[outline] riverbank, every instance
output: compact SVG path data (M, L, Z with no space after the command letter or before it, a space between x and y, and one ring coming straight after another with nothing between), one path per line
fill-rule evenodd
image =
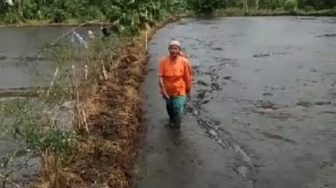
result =
M42 185L42 187L52 187L57 183L58 187L76 187L81 188L106 185L110 187L119 188L125 188L130 187L133 183L133 165L137 155L141 132L145 128L141 126L142 118L142 106L141 83L143 82L145 74L145 68L148 58L146 51L146 44L156 30L168 23L178 21L179 17L170 17L152 27L149 27L131 40L122 45L115 54L117 65L108 72L107 79L91 86L89 95L82 101L87 119L87 128L82 127L77 129L78 137L76 145L71 156L64 160L61 169L57 170L59 174L57 176L49 171L41 171L41 178L37 185Z

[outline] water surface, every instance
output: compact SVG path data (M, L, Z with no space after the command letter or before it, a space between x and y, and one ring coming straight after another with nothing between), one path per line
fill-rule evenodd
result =
M147 78L143 90L147 94L146 113L148 130L147 143L141 154L137 168L140 179L137 183L138 187L151 188L159 187L164 188L178 187L191 188L218 187L237 188L303 188L336 187L336 181L334 177L336 157L335 130L335 120L336 44L336 27L334 18L284 17L239 17L235 18L220 18L211 20L184 19L179 22L168 25L157 32L150 43L149 52L151 56ZM156 72L159 58L167 53L167 43L174 38L180 40L194 68L193 98L188 104L188 111L181 131L173 131L165 127L167 116L162 98L159 94Z

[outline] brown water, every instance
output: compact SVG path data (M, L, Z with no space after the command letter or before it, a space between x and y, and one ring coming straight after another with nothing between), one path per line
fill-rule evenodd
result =
M336 81L336 18L271 17L239 18L221 18L209 20L184 19L179 22L170 24L158 31L150 43L149 52L151 56L147 79L144 85L144 91L147 95L146 112L148 133L145 146L140 156L136 171L139 177L137 188L171 188L175 187L196 188L313 188L336 187L335 173L336 169L335 119L336 115L335 104L336 91L334 86ZM181 130L171 130L164 125L168 122L163 100L158 91L156 71L158 59L167 52L167 42L173 38L180 40L194 67L193 98L188 104L188 111Z

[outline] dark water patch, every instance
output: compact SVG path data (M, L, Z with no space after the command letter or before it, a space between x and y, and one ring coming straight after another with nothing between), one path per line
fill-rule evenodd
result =
M320 101L313 103L318 106L330 105L333 103L330 101Z
M262 134L268 138L272 139L283 140L283 141L288 143L295 144L295 141L287 138L285 138L282 136L267 132L264 132L263 130Z
M286 90L286 86L278 86L276 85L272 86L266 85L265 87L264 85L264 90L279 91Z
M313 106L313 103L309 101L300 101L296 103L299 107L300 106L307 107L308 108Z
M332 114L332 115L336 114L336 111L323 111L318 113L319 114Z
M262 94L265 96L273 96L273 93L269 92L266 92Z
M206 82L201 80L199 80L198 79L197 84L205 86L209 86L210 85Z
M189 23L181 21L176 24L178 25L187 25Z
M318 35L315 37L321 37L332 38L336 37L336 34L332 33L333 34L328 34Z
M253 55L253 57L257 58L261 58L268 57L271 55L269 53L265 54L266 53L261 53L263 54L259 54Z
M286 107L286 106L279 105L274 103L270 101L256 101L255 106L259 108L268 109L276 110L279 109Z
M315 102L307 101L300 101L296 103L298 106L302 106L307 108L311 107L315 106L313 105L320 106L330 105L333 103L330 101L319 101Z
M215 47L213 48L212 49L212 50L221 51L224 49L220 47Z

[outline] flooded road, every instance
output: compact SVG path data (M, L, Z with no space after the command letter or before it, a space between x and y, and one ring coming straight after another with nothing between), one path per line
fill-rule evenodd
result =
M158 31L151 41L149 51L151 57L144 89L146 96L147 139L136 169L139 178L137 188L171 188L175 187L192 188L305 188L315 188L336 187L336 145L334 141L336 134L334 126L336 122L336 86L336 19L330 18L260 17L250 18L242 17L240 18L221 18L210 20L183 19L179 22L170 24ZM156 72L159 57L168 53L167 44L172 38L179 39L194 68L193 97L189 104L181 130L171 130L165 126L168 120L163 100L159 94Z

